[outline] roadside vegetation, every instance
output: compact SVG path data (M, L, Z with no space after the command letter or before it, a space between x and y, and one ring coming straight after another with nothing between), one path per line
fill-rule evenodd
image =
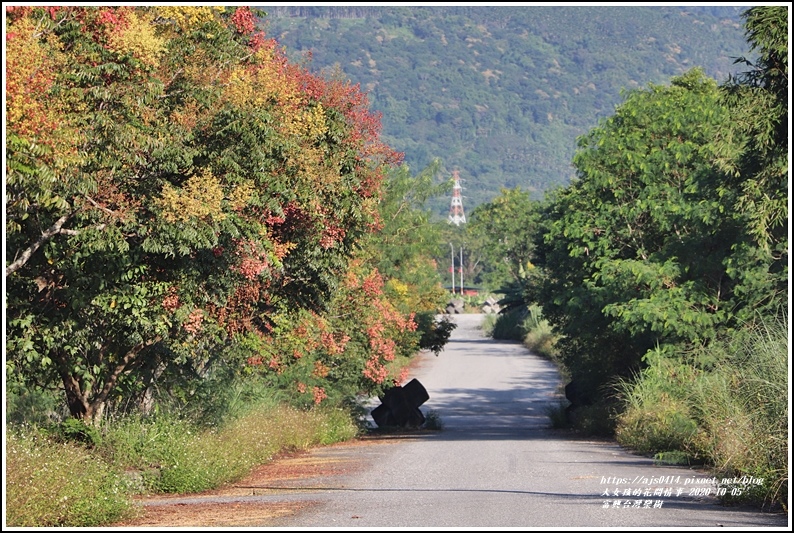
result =
M752 323L704 348L699 348L674 359L655 352L646 355L647 365L634 380L620 382L624 410L617 416L616 437L619 443L638 452L651 454L661 462L712 465L722 478L749 476L760 481L737 487L727 487L726 499L733 502L754 502L772 508L785 502L787 497L789 454L788 449L788 319L784 316L774 321Z
M181 418L170 412L144 417L128 416L89 428L81 421L69 418L69 438L64 438L59 426L30 427L12 426L6 430L6 525L14 527L82 527L106 525L136 516L143 511L131 498L137 494L170 493L193 493L216 488L240 480L255 467L270 461L279 454L347 440L360 434L362 427L346 410L326 407L306 410L282 405L274 401L240 403L241 412L227 413L222 424L209 427L199 421Z
M481 275L492 283L500 278L503 312L488 323L491 336L521 340L541 354L550 347L565 379L567 407L551 415L556 425L565 425L583 434L613 437L623 446L661 461L712 467L720 478L746 477L758 481L723 495L726 501L752 502L768 509L786 508L788 490L788 294L788 77L787 10L782 7L756 7L743 12L747 39L758 61L737 60L747 70L719 85L696 68L664 84L626 91L614 114L580 138L573 162L578 177L569 186L550 192L542 202L531 201L528 192L505 190L491 203L478 206L470 216L470 246L479 257L491 257Z

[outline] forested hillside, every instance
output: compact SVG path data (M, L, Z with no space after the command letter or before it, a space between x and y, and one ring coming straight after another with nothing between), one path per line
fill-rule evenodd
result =
M446 176L454 169L460 170L467 208L492 199L502 187L520 186L538 197L550 187L567 184L574 173L571 163L577 138L612 113L621 100L621 89L664 83L698 65L720 83L737 68L733 58L749 55L740 19L741 7L622 7L610 6L436 7L357 7L262 6L267 14L262 20L267 35L276 39L296 61L309 52L311 70L332 69L367 92L372 110L382 113L383 137L394 149L405 152L405 161L416 171L440 157ZM443 214L449 205L439 198L434 207Z

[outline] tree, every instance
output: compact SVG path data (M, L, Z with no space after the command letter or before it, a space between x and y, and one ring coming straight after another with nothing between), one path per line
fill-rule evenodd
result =
M730 121L716 135L717 158L716 163L730 178L730 186L738 190L734 210L746 217L749 231L745 242L737 243L736 256L731 266L732 273L741 279L738 291L754 301L753 308L777 307L785 303L788 292L788 201L789 195L788 124L788 9L783 6L757 6L744 11L746 35L752 52L757 52L759 58L755 64L742 57L736 61L752 69L730 78L723 88L723 105L730 110Z
M9 71L7 174L7 274L7 371L13 387L51 387L60 381L72 416L95 421L111 401L145 396L164 375L206 377L218 367L240 368L239 347L251 335L263 335L279 321L278 311L287 308L319 312L329 305L359 238L376 227L379 192L386 170L402 158L379 140L379 116L368 112L366 98L355 85L313 76L303 67L289 63L275 42L255 31L255 15L249 8L173 7L124 7L12 8L7 24Z
M734 292L737 280L725 269L733 254L733 245L742 237L743 218L730 216L737 192L724 188L724 176L714 170L711 140L727 119L727 111L720 105L718 85L696 69L672 80L671 86L653 86L628 93L617 112L581 138L574 162L579 178L569 187L559 192L543 212L542 229L536 242L536 263L545 274L529 293L533 301L542 303L544 315L563 337L559 344L570 373L592 399L614 376L628 376L641 365L643 355L657 345L664 347L703 342L714 337L719 330L736 324L736 310L746 305Z
M533 267L531 261L533 246L532 241L538 225L537 205L531 199L529 194L517 187L513 189L502 189L499 196L490 202L479 205L472 211L467 229L483 257L484 271L481 276L489 286L500 287L512 282L517 282L523 278L528 270Z
M436 161L414 176L405 164L390 172L385 183L379 211L382 222L382 228L363 241L360 257L384 276L384 293L389 301L404 314L413 313L417 324L418 340L417 349L429 349L438 354L445 344L454 325L445 320L438 320L436 315L445 302L446 295L434 256L439 247L444 243L443 236L447 221L433 220L433 216L426 206L427 201L450 191L452 181L434 184L440 162Z
M387 278L387 289L399 287L404 310L420 312L435 312L442 304L444 293L433 257L441 242L443 223L435 220L426 206L427 201L449 191L449 183L434 184L434 179L438 172L440 162L436 161L415 175L411 174L410 170L405 164L389 173L385 182L379 210L382 227L362 242L362 256Z

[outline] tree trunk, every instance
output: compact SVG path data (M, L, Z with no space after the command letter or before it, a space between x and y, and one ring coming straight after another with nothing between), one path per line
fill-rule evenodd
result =
M89 411L89 407L79 383L69 371L68 358L64 353L58 351L56 358L58 365L58 371L62 380L68 408L72 417L85 420L85 414Z
M130 349L116 366L110 369L104 384L97 382L98 387L92 392L82 390L79 380L70 372L71 364L70 360L64 352L56 352L56 359L58 366L58 370L63 382L68 406L70 413L73 417L81 419L90 424L95 424L103 414L109 398L115 388L119 376L132 365L144 349L160 341L163 337L157 336L150 340L136 345ZM100 376L94 376L97 380Z

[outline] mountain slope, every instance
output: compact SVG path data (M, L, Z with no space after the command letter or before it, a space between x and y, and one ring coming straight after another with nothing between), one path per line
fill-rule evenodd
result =
M547 189L568 183L574 174L570 164L578 137L596 125L599 119L610 115L621 99L621 89L668 83L670 78L698 65L720 82L737 69L733 59L748 53L738 8L577 6L457 7L373 7L263 6L268 15L262 20L267 34L277 39L295 61L310 50L312 70L331 70L361 86L368 94L372 108L383 113L383 138L395 149L405 152L408 165L417 172L435 158L441 158L447 175L457 168L463 180L468 208L495 197L501 187L520 186L539 197ZM441 213L449 207L439 203L433 207Z

